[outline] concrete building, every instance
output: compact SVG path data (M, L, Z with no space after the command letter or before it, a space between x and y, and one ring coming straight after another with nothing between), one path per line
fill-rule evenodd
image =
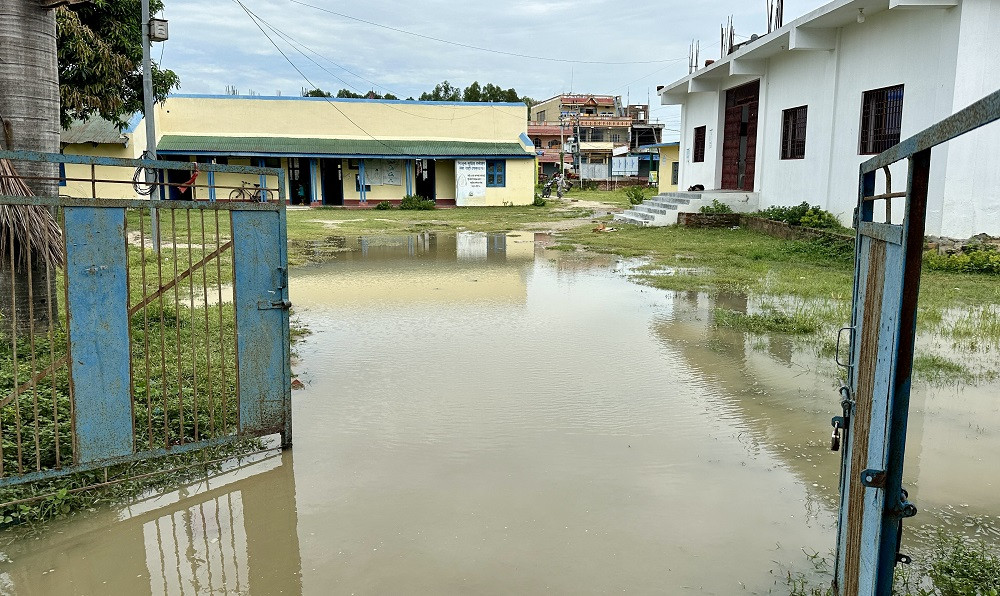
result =
M539 162L559 164L558 143L553 136L562 131L562 138L572 137L579 142L575 146L579 155L574 156L574 172L587 179L607 180L613 177L614 157L632 156L639 165L630 176L647 177L657 154L639 150L640 146L658 143L662 140L663 124L650 122L648 105L622 105L621 96L581 94L562 94L533 105L530 111L529 136L540 141L544 146L535 148L543 151ZM543 173L556 170L555 166L542 166ZM548 141L543 139L548 134Z
M857 197L859 164L875 154L961 109L1000 87L1000 49L994 40L1000 28L1000 3L996 0L835 0L767 34L740 46L723 58L659 89L661 104L682 106L679 187L703 184L706 190L736 191L760 207L807 202L823 206L849 225ZM982 232L1000 235L1000 128L994 124L934 150L929 195L927 234L965 237ZM893 192L906 188L906 163L892 167ZM895 220L902 214L902 199L896 199L892 211ZM877 192L884 192L885 178L879 173Z
M534 200L535 158L532 141L527 137L523 103L493 103L431 102L288 97L260 97L173 95L156 108L157 152L165 159L279 167L285 170L288 202L301 205L372 206L382 201L398 202L405 195L419 195L445 206L529 204ZM138 158L145 146L144 124L139 116L118 136L91 122L79 124L63 134L63 151L68 153ZM91 196L91 184L71 179L90 179L89 166L68 166L64 194ZM98 188L98 196L135 198L130 184L105 184ZM216 186L239 187L257 182L252 176L209 176ZM109 168L97 177L131 177L131 173ZM101 136L83 134L88 130L106 133Z

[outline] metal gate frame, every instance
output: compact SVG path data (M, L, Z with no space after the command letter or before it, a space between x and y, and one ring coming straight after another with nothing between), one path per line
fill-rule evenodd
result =
M67 351L61 362L69 379L73 458L72 464L49 467L33 465L15 475L0 473L0 488L136 461L198 450L245 438L280 433L282 448L292 444L289 310L284 170L273 168L155 160L79 156L23 151L0 151L0 159L90 165L95 195L97 182L117 182L97 179L93 172L99 166L208 173L208 184L196 187L213 189L212 200L192 201L48 197L0 196L0 204L37 206L63 210L63 224ZM230 249L233 255L232 286L234 317L237 426L232 434L185 442L165 444L162 448L144 448L136 439L131 334L132 304L119 302L128 290L128 239L125 235L128 209L173 213L211 212L229 215L231 240L214 254ZM260 176L262 201L214 201L214 173ZM54 374L57 363L54 358L49 368L28 380L32 392L38 379ZM157 288L155 295L179 284L183 276ZM277 177L277 188L266 189L267 176ZM16 399L23 389L15 383L14 392L3 403ZM268 193L275 191L277 201L267 201ZM161 190L173 185L158 181ZM193 278L193 268L183 274Z
M838 595L876 594L888 596L892 593L893 569L898 562L909 563L911 558L899 553L903 519L918 513L901 486L906 435L927 200L932 148L994 121L1000 120L1000 90L860 164L859 200L855 214L856 244L851 326L840 330L850 332L850 362L839 364L847 369L848 383L841 387L843 415L833 419L834 433L832 448L837 451L843 434L836 561L833 587ZM906 192L875 194L876 171L905 159L910 163ZM874 201L890 201L894 198L906 198L902 225L874 222Z

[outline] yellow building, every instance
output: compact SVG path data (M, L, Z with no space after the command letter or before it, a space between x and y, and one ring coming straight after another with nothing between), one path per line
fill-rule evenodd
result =
M678 191L679 159L679 142L671 142L669 143L660 143L648 147L655 147L659 153L659 170L657 176L657 187L659 193L674 192Z
M286 171L286 197L290 204L366 207L385 201L397 203L406 195L417 195L433 200L440 206L523 205L534 201L534 147L527 135L524 103L463 103L291 97L264 97L173 95L156 108L157 150L161 159L280 167ZM138 158L145 146L144 121L135 117L121 134L80 134L88 129L101 130L92 122L77 124L63 135L64 153ZM195 189L196 198L227 198L230 191L260 182L255 176L205 175L215 190ZM89 182L78 182L73 178L90 179L89 166L68 165L63 193L73 196L91 196L95 190ZM129 184L101 184L97 189L97 196L135 198L135 192ZM131 173L108 171L98 176L131 180ZM188 176L178 171L168 182L184 182ZM267 187L276 187L276 180L267 180Z

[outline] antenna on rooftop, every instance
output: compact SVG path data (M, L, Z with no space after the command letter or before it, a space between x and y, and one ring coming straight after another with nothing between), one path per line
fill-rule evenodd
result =
M767 0L768 22L768 27L767 32L770 33L782 27L783 25L783 8L784 0Z

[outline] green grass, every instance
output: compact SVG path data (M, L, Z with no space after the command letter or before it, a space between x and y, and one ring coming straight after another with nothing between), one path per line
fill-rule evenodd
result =
M974 378L972 371L962 364L942 356L934 354L916 354L913 361L913 373L915 379L938 383L951 383L968 381Z
M717 307L714 314L715 324L720 327L724 327L746 332L758 334L775 332L789 334L812 334L823 328L823 323L815 317L802 312L795 312L788 314L775 310L768 310L764 312L748 314Z

